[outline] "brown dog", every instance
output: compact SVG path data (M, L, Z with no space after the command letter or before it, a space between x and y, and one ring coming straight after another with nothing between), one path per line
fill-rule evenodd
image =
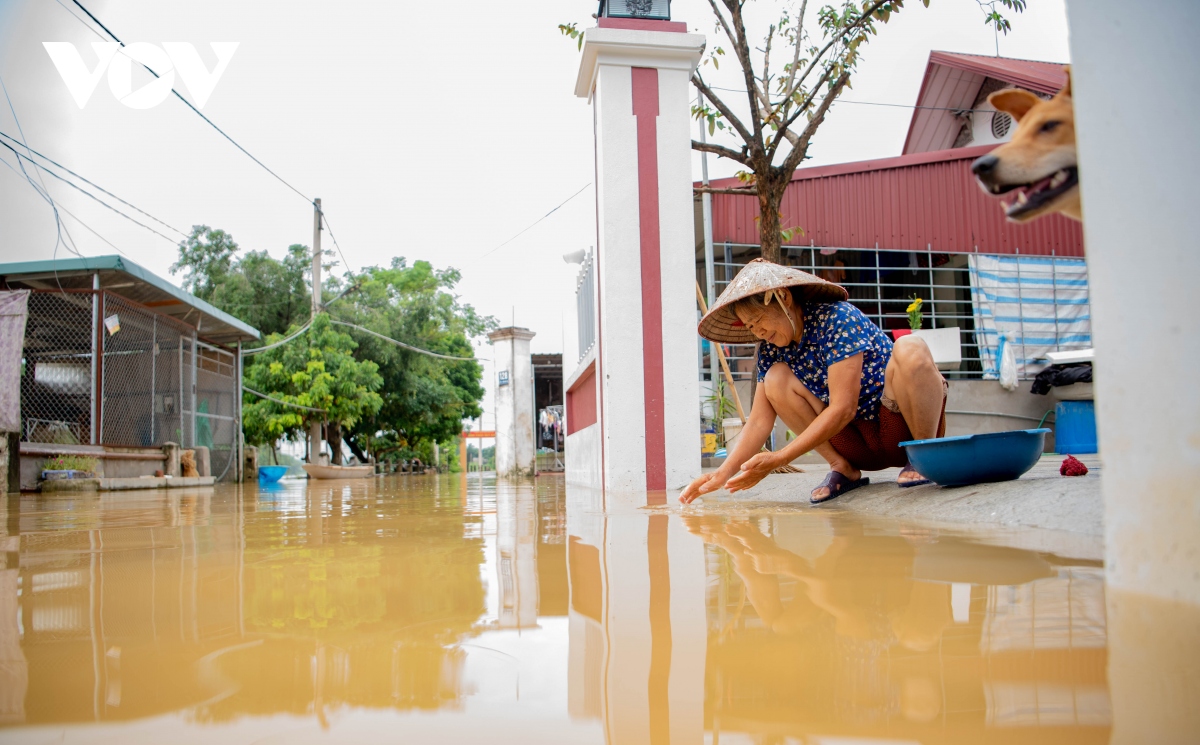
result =
M1044 100L1030 92L1018 89L1006 89L991 94L987 100L998 110L1011 115L1019 123L1011 141L974 161L972 169L984 191L994 196L1016 191L1015 198L1005 202L1006 216L1014 222L1025 222L1056 211L1076 220L1081 220L1081 211L1071 84L1068 70L1068 84L1050 100Z

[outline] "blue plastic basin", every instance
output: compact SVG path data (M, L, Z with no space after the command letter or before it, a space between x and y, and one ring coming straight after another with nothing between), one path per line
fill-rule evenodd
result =
M1043 454L1045 436L1050 429L1032 429L902 442L911 463L921 474L943 486L957 486L1017 479L1032 468Z
M258 478L261 483L274 483L284 476L288 469L288 466L258 466Z

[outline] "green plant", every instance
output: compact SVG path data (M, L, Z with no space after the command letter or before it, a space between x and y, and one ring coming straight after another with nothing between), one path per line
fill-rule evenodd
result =
M718 434L721 442L725 442L723 423L724 418L738 416L736 405L727 395L727 385L724 380L718 379L713 388L713 393L704 400L713 414L714 428Z
M87 472L95 472L97 465L97 460L93 457L70 455L59 455L47 460L43 466L43 470L73 470Z
M922 315L922 309L923 301L921 298L914 295L912 299L913 301L907 308L908 322L910 327L913 331L921 329L923 320Z

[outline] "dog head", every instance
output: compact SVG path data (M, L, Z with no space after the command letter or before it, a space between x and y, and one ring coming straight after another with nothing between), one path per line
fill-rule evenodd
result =
M1015 197L1005 202L1007 218L1016 222L1025 222L1052 212L1059 212L1078 221L1081 215L1071 84L1068 70L1068 84L1050 100L1044 100L1025 90L1009 89L992 93L987 100L998 110L1009 114L1019 123L1011 141L974 161L972 169L984 191L995 197L1015 191Z

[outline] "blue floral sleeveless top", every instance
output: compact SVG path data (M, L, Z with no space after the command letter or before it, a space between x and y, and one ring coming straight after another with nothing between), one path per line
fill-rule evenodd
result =
M808 390L824 403L829 404L828 366L863 352L863 370L856 418L870 420L878 416L884 385L884 373L892 352L892 343L887 334L850 303L842 301L834 303L803 303L804 335L800 342L781 347L765 342L761 343L758 359L758 379L761 383L770 367L777 362L785 363Z

